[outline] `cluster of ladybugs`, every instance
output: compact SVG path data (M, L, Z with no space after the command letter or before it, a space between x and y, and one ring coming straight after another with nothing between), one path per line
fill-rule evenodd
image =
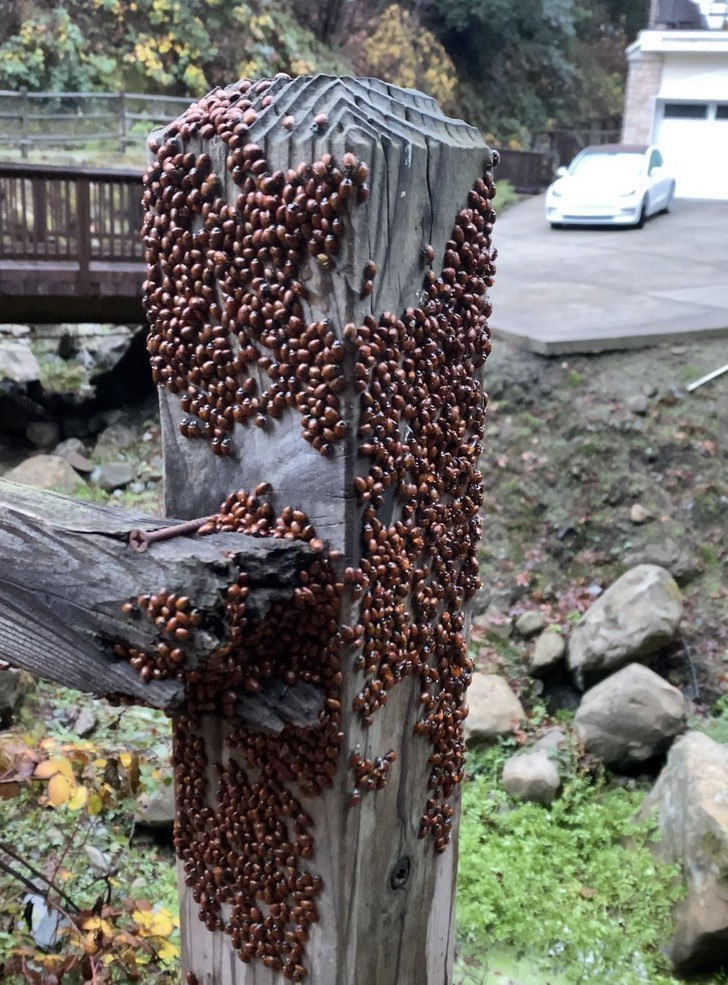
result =
M354 653L353 670L366 676L352 706L367 727L399 682L417 677L423 713L414 731L431 742L429 789L419 828L441 853L449 842L454 809L446 801L463 776L465 695L473 670L466 648L464 604L476 591L482 481L477 467L484 427L485 398L479 372L490 348L487 293L495 271L490 244L495 189L489 172L476 181L456 219L437 275L433 246L423 247L424 279L417 306L343 326L304 319L302 265L312 261L324 272L335 267L349 206L368 199L368 168L351 154L336 162L330 155L287 171L274 171L248 132L271 102L270 83L244 83L210 94L169 129L146 179L147 306L152 327L149 342L155 379L179 396L185 414L182 435L207 439L218 454L230 454L233 426L251 422L264 429L289 407L300 413L303 437L327 457L348 432L339 398L351 386L359 393L355 491L361 511L359 564L340 573L339 558L327 555L307 516L293 505L276 513L266 498L268 487L234 493L201 533L223 530L307 540L320 554L303 576L292 605L277 605L260 625L246 625L246 573L227 590L226 607L231 643L196 671L179 671L188 686L189 712L177 729L175 757L180 806L175 844L207 927L227 930L242 960L260 959L295 982L305 977L304 948L322 882L301 865L314 854L310 819L284 784L296 782L303 796L314 796L331 785L343 743L341 693L344 654ZM324 705L318 726L306 729L288 725L279 736L232 726L227 745L246 763L213 764L219 776L216 806L210 806L207 753L196 730L200 715L219 708L233 716L235 695L273 678L314 684L323 691ZM353 754L353 804L386 784L397 755L393 751L369 761ZM227 167L239 190L235 203L226 201L209 155L185 149L192 137L219 138L227 148ZM377 268L369 261L362 271L360 295L370 295ZM342 625L343 599L356 604L353 625ZM283 129L296 127L295 117L285 117Z

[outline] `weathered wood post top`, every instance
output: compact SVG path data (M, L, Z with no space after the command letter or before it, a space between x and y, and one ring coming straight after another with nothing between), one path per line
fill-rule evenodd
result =
M214 90L149 142L154 157L145 182L146 303L154 377L161 386L168 513L186 518L217 511L204 530L307 541L316 553L290 603L277 605L252 629L246 621L246 572L228 587L225 608L230 643L192 671L179 670L188 705L175 723L176 843L183 875L183 959L187 985L263 985L308 979L316 985L443 985L451 980L457 784L463 778L465 694L473 668L467 650L467 605L476 589L482 479L478 471L485 403L480 372L489 348L487 291L492 282L492 157L476 129L444 116L430 97L370 79L281 77ZM315 719L241 724L234 710L239 694L311 687L322 699Z

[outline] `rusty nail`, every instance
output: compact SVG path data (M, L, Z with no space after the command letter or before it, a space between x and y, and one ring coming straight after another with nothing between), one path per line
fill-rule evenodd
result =
M128 545L135 551L140 553L146 550L150 542L161 541L189 534L193 534L211 518L203 517L181 523L148 531L137 528L130 531L128 537Z

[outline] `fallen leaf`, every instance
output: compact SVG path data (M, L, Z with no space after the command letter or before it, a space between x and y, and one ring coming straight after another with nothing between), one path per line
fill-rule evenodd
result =
M73 794L74 790L73 785L62 773L58 772L50 778L48 786L48 799L52 807L57 807L68 801Z
M74 783L75 779L71 763L64 757L59 756L39 763L34 772L34 777L40 779L49 779L59 774L67 779L70 783Z

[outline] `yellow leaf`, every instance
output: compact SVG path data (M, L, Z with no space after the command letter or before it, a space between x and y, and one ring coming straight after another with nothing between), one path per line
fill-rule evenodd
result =
M48 796L51 806L57 807L68 801L74 791L73 785L69 782L67 778L60 773L56 773L50 780L48 786Z
M132 760L132 755L128 752L122 752L119 756L119 761L122 766L127 769L131 766Z
M49 779L55 775L59 774L66 778L70 783L74 783L74 776L72 767L69 761L64 757L59 756L39 763L34 772L35 777L41 779Z
M174 928L171 914L165 910L161 910L153 915L150 927L151 935L166 938L171 934Z
M77 786L74 790L72 795L68 801L68 805L71 810L79 810L87 803L89 795L88 790L85 786Z
M91 931L101 931L105 936L109 937L113 936L113 928L108 922L97 916L86 919L82 925L84 930Z
M180 950L178 946L167 940L166 939L158 949L159 958L166 963L170 963L180 957Z
M98 758L93 760L93 765L99 768L104 768L107 764L107 758Z
M141 930L149 931L149 929L153 915L150 911L142 911L137 909L132 913L132 918Z
M95 791L89 795L87 808L90 815L95 816L100 814L103 806L101 798Z

